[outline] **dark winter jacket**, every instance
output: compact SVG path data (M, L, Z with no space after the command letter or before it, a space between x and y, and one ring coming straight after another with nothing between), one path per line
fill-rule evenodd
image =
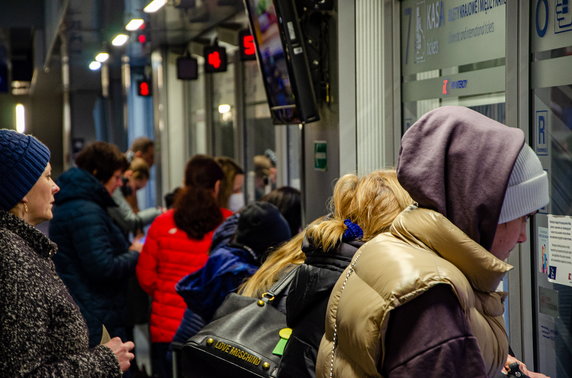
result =
M4 211L0 211L0 377L121 377L119 365L111 349L103 346L88 349L88 334L85 322L78 308L70 296L65 286L56 273L51 257L56 251L56 246L52 243L39 231L18 218Z
M87 321L91 346L98 344L101 339L103 324L107 329L112 337L118 336L125 340L125 317L126 301L125 294L128 278L134 274L139 253L128 250L129 245L121 230L112 220L107 211L108 207L115 205L110 195L101 183L87 171L77 168L72 168L63 174L58 180L61 191L55 195L56 204L49 230L50 238L58 244L59 252L54 258L58 273L70 291Z
M338 244L334 249L327 251L315 247L311 242L306 239L302 248L307 257L305 263L300 266L290 287L286 301L288 327L292 328L293 332L289 340L280 365L279 377L315 377L315 363L320 341L325 329L325 314L330 293L340 275L350 262L356 251L363 243L359 241Z
M240 216L240 213L235 213L228 217L215 231L212 238L212 243L210 249L211 252L230 243L234 237L238 226L238 220Z
M181 295L191 310L201 316L207 324L212 319L214 313L224 300L227 295L237 290L239 286L259 269L259 264L254 253L238 246L231 244L218 249L212 253L204 267L196 272L185 277L177 284L176 288L177 292Z

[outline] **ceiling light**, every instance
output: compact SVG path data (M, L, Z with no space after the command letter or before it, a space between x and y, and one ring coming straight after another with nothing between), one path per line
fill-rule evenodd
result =
M98 62L102 63L106 62L109 58L109 54L105 52L100 52L102 53L98 53L95 57L95 60Z
M139 18L134 18L129 21L125 27L126 30L131 31L135 31L139 29L144 23L144 20Z
M231 110L231 106L228 104L222 104L218 106L218 110L220 114L224 114L229 112Z
M125 44L129 39L129 36L126 34L118 34L113 38L112 42L111 42L113 46L121 46Z
M97 61L91 61L89 65L90 70L95 71L100 69L101 67L101 63Z
M154 0L152 1L142 10L146 13L152 13L156 12L161 8L167 3L167 0Z

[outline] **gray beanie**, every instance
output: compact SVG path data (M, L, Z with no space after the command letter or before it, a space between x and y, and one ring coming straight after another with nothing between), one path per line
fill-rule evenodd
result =
M8 211L14 207L30 190L42 175L50 159L50 152L48 148L36 138L32 136L19 133L13 130L4 129L0 129L0 177L2 184L0 187L0 210Z
M549 203L549 187L547 174L543 169L540 161L534 151L525 143L518 156L510 176L498 223L499 224L505 223L529 214L545 206Z

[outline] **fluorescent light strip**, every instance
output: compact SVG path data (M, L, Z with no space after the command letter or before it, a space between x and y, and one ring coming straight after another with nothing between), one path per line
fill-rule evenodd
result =
M144 20L139 18L134 18L129 21L125 27L126 30L131 31L135 31L139 29L144 23Z
M25 112L25 108L23 104L16 104L15 108L16 118L16 130L20 133L24 133L26 128Z
M152 13L156 12L161 8L167 3L167 0L154 0L152 1L142 10L146 13Z
M90 70L95 71L100 69L101 67L101 63L96 61L91 61L89 65Z
M126 34L118 34L113 38L112 42L111 42L113 46L121 46L125 44L129 39L129 36Z
M102 63L106 62L109 58L109 54L105 52L100 52L102 53L98 53L95 57L95 60L98 62Z

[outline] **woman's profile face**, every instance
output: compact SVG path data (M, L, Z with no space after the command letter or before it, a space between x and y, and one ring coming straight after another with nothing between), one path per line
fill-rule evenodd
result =
M51 177L51 166L49 162L43 173L31 189L24 198L27 209L27 213L25 215L28 222L33 225L52 219L53 216L52 211L54 200L54 196L60 189Z
M497 228L491 249L491 253L503 261L509 257L510 253L516 244L525 242L527 240L526 231L527 220L532 214L523 216L503 224L499 224Z

